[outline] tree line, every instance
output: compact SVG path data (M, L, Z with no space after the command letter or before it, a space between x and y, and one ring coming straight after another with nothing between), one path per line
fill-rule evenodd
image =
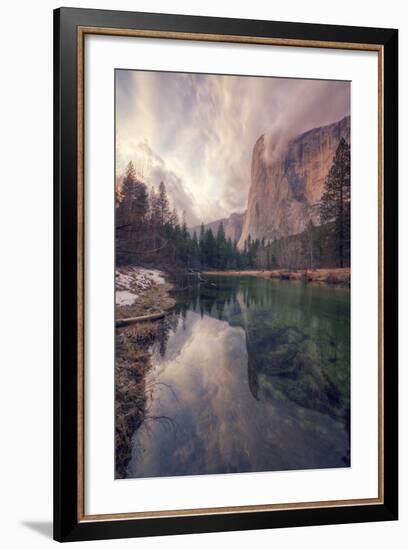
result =
M145 184L137 178L133 162L129 162L119 193L118 205L116 209L116 259L118 265L144 262L179 267L204 268L216 268L220 269L244 267L242 256L237 247L237 242L226 237L223 224L220 224L216 233L202 225L198 235L195 231L191 236L186 225L185 213L180 217L175 209L171 209L166 189L165 183L161 181L157 192L153 187L148 194Z
M172 268L186 267L196 269L272 269L281 268L298 269L312 269L320 267L346 267L350 265L350 147L342 137L339 143L326 179L320 203L320 225L314 226L311 220L303 233L273 240L247 238L241 251L236 242L226 237L224 225L221 221L216 232L202 224L199 233L189 233L184 212L181 218L175 209L171 209L165 184L161 181L157 191L153 188L148 192L146 185L137 176L132 161L128 164L121 188L117 189L116 226L116 265L147 263Z

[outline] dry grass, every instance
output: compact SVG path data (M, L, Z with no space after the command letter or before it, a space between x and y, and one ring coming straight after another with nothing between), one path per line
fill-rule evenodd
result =
M269 270L247 270L239 271L235 270L217 271L213 271L203 272L207 275L234 276L254 276L268 279L273 278L284 280L300 280L347 286L350 286L350 279L351 275L350 268L323 268L325 269L303 270L289 270L285 269Z
M146 402L147 398L145 376L150 367L150 346L154 340L159 328L157 323L142 323L116 329L115 391L115 453L116 477L121 478L125 476L127 465L131 457L131 441L133 433L141 424L145 416Z
M157 285L142 292L138 291L138 297L136 301L133 305L120 306L116 306L116 318L121 319L140 316L167 310L171 308L175 305L175 300L169 295L169 291L174 287L169 283L166 283Z
M144 322L116 328L115 359L115 469L117 478L125 477L127 466L131 457L131 442L133 434L143 421L146 415L147 390L146 385L146 375L151 367L151 354L150 349L160 329L160 322ZM138 298L135 304L131 306L116 306L116 318L125 318L168 310L174 306L175 300L169 295L172 285L166 282L138 293Z

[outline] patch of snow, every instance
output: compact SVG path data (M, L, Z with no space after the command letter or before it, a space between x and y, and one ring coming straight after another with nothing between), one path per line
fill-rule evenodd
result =
M117 289L129 289L133 280L132 276L131 274L123 273L125 272L116 271L116 276L115 285Z
M138 296L126 290L122 290L120 291L116 291L116 305L122 306L126 305L130 305L134 304Z
M165 283L165 279L164 278L163 273L157 270L151 270L147 271L146 269L146 276L150 278L157 284L163 284Z
M137 292L143 292L157 285L164 284L165 280L164 275L160 270L148 269L140 267L121 267L116 269L115 278L116 300L116 305L132 305L136 300L138 296Z

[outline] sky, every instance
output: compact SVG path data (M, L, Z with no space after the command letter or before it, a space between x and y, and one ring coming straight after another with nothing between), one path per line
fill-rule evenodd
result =
M188 226L214 221L245 210L250 182L252 149L257 139L264 133L266 140L266 162L272 162L291 138L309 129L334 122L350 114L350 82L221 75L214 75L128 70L116 70L116 175L121 177L127 164L131 160L148 185L156 187L164 180L171 201L180 214L185 210Z

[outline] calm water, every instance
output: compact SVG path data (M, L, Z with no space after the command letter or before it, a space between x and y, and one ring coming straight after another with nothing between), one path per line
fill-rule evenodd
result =
M210 284L198 286L191 281L184 281L175 312L162 323L160 337L153 347L153 365L147 380L148 394L147 417L133 437L132 457L127 472L127 477L144 477L342 467L350 466L350 376L349 372L350 334L350 293L348 289L303 283L260 279L248 277L213 277Z

